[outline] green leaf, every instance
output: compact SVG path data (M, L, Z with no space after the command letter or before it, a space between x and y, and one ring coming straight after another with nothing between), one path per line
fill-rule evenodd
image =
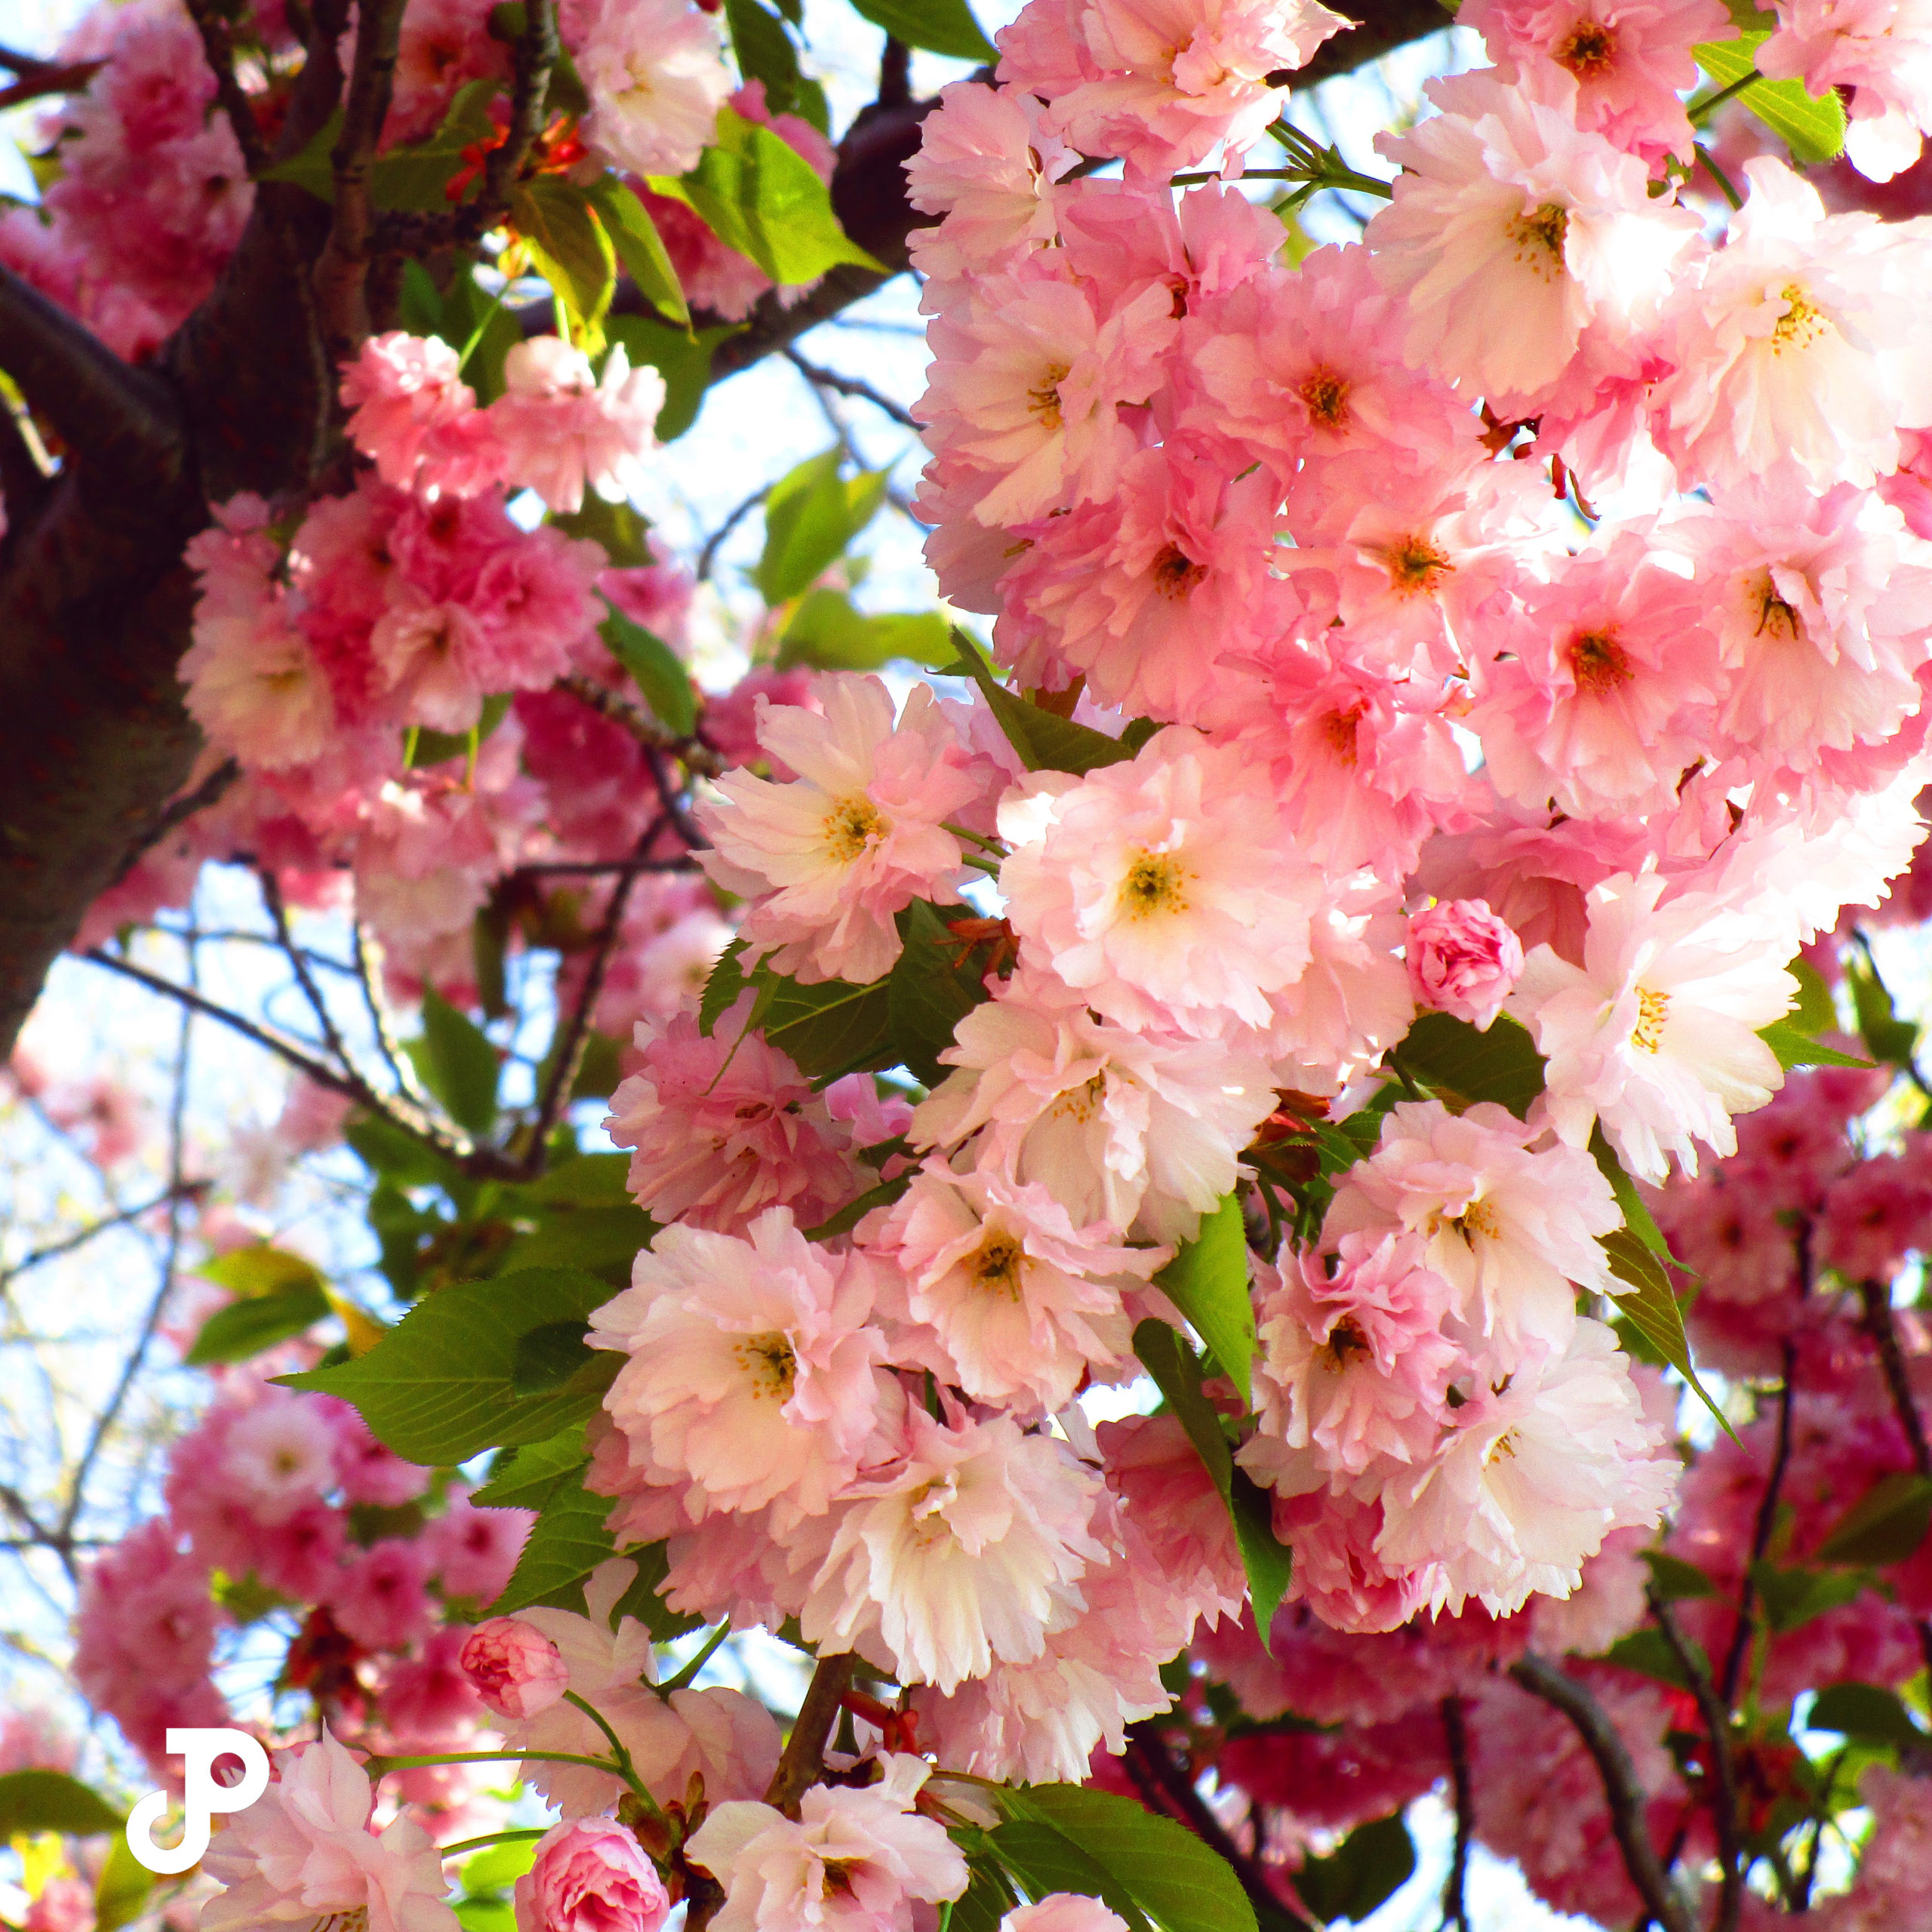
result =
M1720 1595L1718 1587L1700 1568L1688 1561L1660 1550L1642 1552L1643 1559L1651 1571L1652 1584L1660 1598L1665 1601L1687 1601Z
M555 1605L583 1613L583 1582L591 1572L617 1552L604 1521L614 1507L611 1498L589 1494L580 1482L560 1484L546 1500L526 1541L509 1582L487 1614L502 1617L538 1604Z
M791 110L797 97L801 75L795 49L780 21L755 0L723 0L734 56L746 79L759 78L764 83L767 106L775 114Z
M999 57L963 0L853 0L856 11L906 45L955 58L984 63L995 63Z
M1404 1815L1400 1810L1356 1828L1333 1853L1322 1857L1306 1857L1293 1879L1298 1893L1316 1917L1326 1922L1340 1918L1357 1922L1367 1917L1407 1882L1416 1869L1416 1852Z
M142 1915L155 1884L155 1878L135 1857L124 1832L117 1831L110 1842L94 1891L95 1932L112 1932Z
M992 1834L996 1844L1007 1830L1023 1824L1048 1827L1106 1875L1109 1890L1100 1894L1118 1912L1112 1894L1123 1895L1162 1932L1256 1932L1255 1911L1230 1866L1192 1832L1172 1820L1149 1813L1130 1799L1073 1785L1046 1785L1002 1790L989 1794L1011 1821Z
M1854 1599L1864 1586L1864 1580L1855 1572L1825 1572L1798 1567L1782 1569L1761 1558L1751 1564L1748 1572L1763 1604L1767 1623L1775 1634L1786 1634Z
M461 354L466 352L461 373L482 403L488 404L504 393L503 367L509 350L523 339L520 325L500 293L486 292L476 285L472 269L467 265L454 279L445 296L443 321L438 332Z
M496 131L488 107L502 84L493 78L470 81L457 91L436 133L421 143L390 149L374 160L369 174L371 202L377 208L426 212L445 211L451 205L446 191L451 178L466 165L463 151L491 138Z
M304 1331L331 1313L330 1303L321 1287L307 1284L238 1300L217 1310L204 1323L183 1361L187 1366L197 1367L246 1360Z
M1866 1738L1901 1746L1921 1747L1928 1739L1895 1692L1869 1683L1852 1681L1831 1685L1818 1692L1805 1722L1806 1729L1834 1731L1849 1737Z
M407 769L423 769L459 758L466 760L492 734L508 712L512 697L507 692L490 694L483 700L478 724L466 733L445 733L424 728L417 730L409 748Z
M518 1932L512 1900L507 1896L477 1897L464 1897L454 1900L451 1908L463 1932Z
M1855 957L1847 962L1845 974L1851 989L1860 1032L1875 1060L1909 1067L1916 1049L1919 1030L1915 1024L1898 1018L1890 993L1874 970L1865 961Z
M1818 971L1800 954L1788 963L1786 970L1798 983L1796 1004L1786 1017L1786 1022L1809 1037L1837 1028L1839 1023L1835 1004L1831 989Z
M0 1775L0 1844L14 1835L50 1832L85 1837L121 1830L125 1817L89 1787L62 1771L34 1767Z
M771 488L765 503L766 544L754 577L766 603L776 606L801 594L844 550L871 519L883 501L887 472L863 472L848 481L838 475L844 452L836 447L796 466Z
M1632 1180L1604 1135L1600 1125L1593 1129L1589 1150L1610 1183L1629 1229L1652 1253L1687 1274L1671 1252L1669 1245Z
M667 1545L663 1542L628 1549L623 1553L636 1564L636 1577L611 1609L613 1629L625 1616L633 1617L645 1626L656 1642L669 1642L703 1626L703 1618L672 1611L659 1593L669 1570Z
M1847 133L1844 110L1834 90L1828 89L1823 97L1810 96L1797 80L1770 81L1760 78L1739 96L1744 106L1785 141L1794 162L1802 167L1832 159L1843 151ZM1697 45L1691 51L1704 73L1720 88L1731 85L1755 70L1757 54L1769 34L1761 31L1744 33L1737 39Z
M955 662L946 668L974 680L1019 758L1029 771L1053 770L1079 775L1105 765L1131 760L1138 747L1049 712L1006 689L997 681L982 654L966 633L955 626L950 633L958 655Z
M791 287L811 281L841 263L884 274L884 267L851 242L838 223L826 186L809 164L771 130L744 118L728 106L719 109L713 145L705 149L697 167L681 178L652 177L647 183L653 192L687 203L726 245L751 258L775 283Z
M711 328L690 334L645 317L626 315L609 317L605 325L606 339L623 344L632 367L648 366L656 368L665 382L667 397L657 421L655 434L660 443L669 443L682 435L695 421L709 383L712 357L720 343L742 332L743 325L734 324Z
M279 1379L284 1385L340 1395L355 1405L378 1439L408 1460L431 1466L457 1464L493 1444L539 1441L595 1411L598 1398L571 1391L518 1398L512 1383L521 1337L549 1323L583 1319L612 1297L610 1285L589 1274L559 1269L515 1272L482 1281L454 1283L422 1300L366 1355L332 1366Z
M808 1238L823 1241L848 1232L875 1208L890 1204L901 1197L909 1187L912 1176L910 1171L881 1183L853 1199L825 1221L804 1231Z
M1155 1932L1149 1920L1121 1885L1101 1866L1049 1824L1021 1819L1001 1825L988 1834L987 1843L1030 1897L1036 1900L1054 1893L1069 1892L1099 1898L1124 1922L1131 1932Z
M510 1377L512 1387L518 1395L542 1393L561 1387L601 1356L604 1360L615 1361L609 1352L592 1350L585 1340L588 1325L580 1321L544 1324L518 1338Z
M964 1895L942 1906L938 1932L999 1932L1004 1915L1019 1903L1017 1895L995 1861L986 1856L968 1857L969 1885Z
M903 949L888 978L888 1012L893 1045L911 1072L927 1086L934 1086L951 1070L938 1062L937 1055L953 1043L956 1026L965 1015L989 996L970 967L955 964L962 949L946 927L946 912L924 900L915 901L896 915ZM958 917L971 909L955 908L951 916Z
M1235 1463L1217 1412L1201 1392L1201 1364L1179 1334L1165 1323L1150 1319L1137 1324L1133 1338L1136 1353L1186 1430L1229 1513L1243 1558L1254 1605L1255 1624L1266 1648L1271 1644L1273 1620L1291 1580L1292 1551L1275 1538L1270 1495Z
M1664 1362L1675 1371L1735 1440L1735 1432L1696 1374L1678 1303L1659 1257L1626 1229L1598 1238L1614 1274L1629 1285L1629 1291L1611 1297Z
M651 216L636 194L614 175L605 174L586 191L589 205L610 241L618 262L646 300L681 329L689 328L689 309L681 285Z
M688 737L695 728L698 701L686 669L666 644L606 600L609 616L598 627L598 635L631 677L654 715L675 737Z
M540 1509L565 1478L576 1474L588 1465L584 1445L584 1424L576 1422L552 1436L502 1451L494 1460L488 1481L472 1494L470 1501L478 1506Z
M1182 1312L1209 1349L1218 1367L1233 1381L1245 1407L1252 1405L1251 1371L1256 1342L1248 1250L1238 1195L1231 1192L1211 1214L1202 1215L1196 1239L1182 1246L1174 1257L1153 1277L1155 1283Z
M1609 1662L1684 1690L1692 1689L1691 1678L1660 1629L1647 1625L1617 1640L1604 1654Z
M578 1155L563 1161L522 1190L525 1198L543 1204L584 1207L623 1205L629 1198L626 1181L630 1156L621 1152Z
M1782 1069L1787 1070L1808 1066L1834 1066L1867 1069L1873 1063L1819 1042L1786 1020L1780 1020L1758 1030L1758 1036L1772 1051Z
M424 1081L457 1124L473 1134L486 1134L495 1121L500 1066L496 1051L481 1029L431 989L425 992L422 1008L423 1032L409 1045Z
M627 1281L632 1262L657 1232L657 1224L633 1204L625 1202L608 1206L569 1209L546 1216L534 1231L518 1236L504 1253L499 1272L506 1273L528 1269L568 1268L614 1278L618 1286Z
M593 211L584 190L555 174L540 174L512 190L509 219L527 246L535 270L549 283L577 328L592 343L601 343L603 320L614 291L617 272L615 251L610 237Z
M1545 1063L1527 1031L1506 1015L1499 1017L1485 1032L1445 1013L1430 1012L1420 1014L1392 1057L1417 1082L1470 1103L1493 1102L1523 1118L1545 1086Z
M325 1279L313 1263L301 1256L261 1242L235 1249L202 1263L194 1272L239 1297L254 1298L309 1287L320 1291Z
M1904 1561L1917 1552L1932 1524L1932 1479L1906 1472L1893 1472L1883 1476L1844 1515L1821 1542L1814 1553L1815 1560L1831 1564L1881 1567Z
M748 983L737 967L743 943L734 941L712 970L700 1005L700 1025L706 1032L750 984L758 990L753 1018L771 1044L786 1052L808 1076L820 1084L851 1072L891 1066L898 1057L891 1039L890 976L863 986L835 980L808 986L774 974L762 964Z
M804 664L817 669L868 671L900 658L935 667L949 663L952 652L946 619L939 612L867 614L859 611L844 592L821 586L805 593L783 632L776 665L780 670Z

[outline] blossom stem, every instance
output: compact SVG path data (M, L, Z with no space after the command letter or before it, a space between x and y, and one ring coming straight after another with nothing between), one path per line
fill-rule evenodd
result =
M563 1698L590 1718L610 1743L615 1761L615 1770L655 1820L662 1823L663 1814L650 1792L637 1775L629 1753L602 1714L578 1694L566 1690Z
M1733 211L1742 211L1743 205L1743 199L1727 177L1719 167L1707 149L1699 143L1696 149L1697 158L1721 189Z
M1745 91L1763 78L1755 69L1703 99L1691 103L1686 110L1692 126L1702 128L1717 109Z
M473 1752L416 1754L391 1756L374 1753L364 1760L363 1767L374 1780L398 1770L468 1764L526 1761L559 1762L595 1769L608 1774L620 1774L617 1766L608 1759L585 1755L533 1750Z
M497 1844L533 1841L546 1836L550 1828L547 1827L517 1828L484 1834L439 1848L439 1856L445 1860Z
M1003 860L1008 854L1008 848L1000 841L979 835L950 821L941 821L941 829L957 838L977 846L985 851Z
M1740 1911L1742 1884L1749 1861L1740 1840L1736 1780L1730 1746L1730 1719L1727 1708L1718 1700L1705 1657L1684 1640L1668 1603L1653 1586L1645 1591L1651 1614L1672 1652L1687 1678L1708 1736L1711 1754L1709 1806L1717 1837L1721 1877L1719 1902L1711 1932L1735 1932Z
M1324 188L1371 194L1387 199L1392 199L1392 185L1347 168L1325 165L1319 173L1306 166L1273 170L1246 170L1242 179L1303 182L1311 191ZM1195 185L1220 179L1217 172L1198 171L1175 175L1170 183L1175 187Z
M672 1692L688 1687L706 1664L731 1633L731 1621L727 1617L698 1652L672 1678L660 1687L660 1694L668 1697Z

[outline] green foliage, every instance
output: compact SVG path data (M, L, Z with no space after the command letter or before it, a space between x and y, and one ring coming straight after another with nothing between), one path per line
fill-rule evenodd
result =
M823 1084L851 1072L890 1066L898 1057L891 1043L890 977L860 986L839 980L808 986L772 972L762 962L748 982L738 968L743 942L735 940L719 959L708 979L700 1006L700 1024L706 1033L749 985L757 992L750 1024L764 1031L769 1042L789 1054L814 1084Z
M87 1786L62 1771L32 1767L0 1775L0 1844L16 1835L51 1832L86 1837L121 1830L124 1816Z
M1927 1735L1894 1691L1868 1683L1854 1681L1832 1685L1818 1692L1805 1722L1808 1730L1835 1731L1849 1738L1864 1739L1915 1749L1928 1743Z
M798 465L773 486L765 500L766 545L754 576L758 589L768 605L780 605L804 592L869 522L884 500L886 472L864 472L848 481L839 475L843 451L835 448Z
M1135 1352L1192 1442L1231 1517L1247 1574L1257 1626L1266 1647L1271 1643L1272 1620L1291 1581L1293 1552L1274 1537L1270 1496L1234 1463L1220 1415L1201 1392L1201 1365L1181 1337L1167 1324L1149 1319L1139 1324L1133 1336Z
M614 1374L619 1360L611 1352L592 1350L586 1340L587 1325L577 1321L546 1324L519 1337L513 1358L510 1379L512 1390L519 1396L543 1393L559 1389L600 1363Z
M1231 1192L1211 1214L1203 1214L1195 1240L1183 1244L1174 1257L1155 1277L1155 1281L1180 1310L1209 1349L1218 1367L1234 1383L1244 1406L1252 1405L1251 1371L1257 1343L1251 1287L1249 1254L1238 1195Z
M1758 1030L1758 1037L1771 1049L1780 1066L1786 1070L1809 1066L1869 1066L1871 1063L1817 1041L1787 1020L1780 1020Z
M405 765L408 769L423 769L458 758L472 758L482 743L492 734L509 710L511 694L501 693L489 695L483 701L478 724L465 733L445 733L420 728L410 733Z
M1605 1654L1609 1662L1685 1691L1693 1688L1691 1678L1660 1629L1647 1625L1617 1640ZM1691 1644L1694 1654L1702 1657L1702 1650Z
M606 600L609 614L598 629L599 637L631 677L654 715L676 737L688 737L696 728L697 697L684 666L666 643Z
M724 0L724 9L734 54L743 76L764 82L767 105L774 113L798 110L808 94L794 46L782 20L756 0ZM816 123L823 132L826 123L820 118ZM817 104L823 114L823 94Z
M1625 1229L1599 1238L1613 1273L1630 1286L1629 1292L1611 1297L1661 1361L1675 1370L1728 1432L1735 1435L1719 1407L1700 1381L1693 1364L1681 1309L1660 1259L1638 1236Z
M1847 127L1844 109L1835 91L1829 88L1823 97L1811 97L1798 81L1759 79L1743 90L1738 97L1746 109L1785 141L1795 164L1803 167L1832 159L1844 150ZM1761 30L1746 32L1737 39L1698 45L1692 51L1701 69L1718 88L1728 87L1754 72L1758 54L1769 34Z
M529 1870L535 1856L537 1839L534 1837L506 1841L480 1850L465 1863L460 1873L460 1891L450 1901L464 1932L515 1932L515 1918L511 1891L517 1878Z
M321 1288L323 1278L313 1263L301 1256L263 1242L234 1249L200 1264L194 1272L238 1297L255 1297L306 1287Z
M937 1060L938 1054L952 1044L958 1022L989 997L980 974L961 961L962 946L948 931L945 921L971 909L940 909L926 901L916 901L896 915L903 949L887 979L887 1013L892 1052L918 1078L929 1086L937 1084L949 1070Z
M408 1044L423 1080L457 1124L473 1135L486 1135L495 1122L499 1066L496 1050L475 1024L431 989L423 997L423 1033Z
M533 267L550 285L585 346L593 349L603 343L603 322L617 285L617 254L611 237L594 211L585 191L559 175L538 174L512 189L509 218L528 249Z
M436 211L450 206L445 190L451 178L466 165L463 150L490 137L494 128L488 109L501 84L493 78L470 82L457 91L438 131L423 142L392 149L376 158L369 171L368 187L371 206L383 211ZM293 183L331 205L335 195L332 152L341 134L342 115L339 109L297 154L263 171L258 180Z
M1844 1515L1817 1547L1816 1560L1834 1565L1881 1567L1904 1561L1918 1552L1932 1525L1932 1480L1915 1474L1894 1472L1882 1477Z
M780 669L804 664L818 669L869 671L899 658L937 667L949 663L952 651L945 619L937 612L862 614L843 592L821 586L808 591L801 600L782 634L777 664Z
M605 326L607 340L623 343L632 367L650 366L657 369L666 383L666 395L654 432L660 442L668 443L681 436L696 420L709 381L712 356L720 343L742 331L742 325L724 325L688 334L645 317L626 315L610 316Z
M584 1319L612 1297L609 1284L587 1273L565 1269L538 1269L448 1285L424 1299L368 1354L332 1366L279 1379L286 1386L337 1395L352 1403L378 1439L408 1460L432 1466L457 1464L493 1445L537 1442L587 1417L600 1404L598 1392L570 1385L551 1392L519 1396L512 1382L521 1337L548 1324Z
M1080 774L1107 764L1131 760L1139 747L1125 735L1118 740L1047 711L1010 691L997 681L982 653L967 634L955 626L950 633L958 656L946 668L974 680L1017 754L1029 771L1054 770Z
M1409 1880L1417 1866L1415 1849L1403 1814L1400 1810L1356 1828L1334 1852L1323 1857L1306 1857L1293 1878L1298 1893L1316 1917L1325 1922L1342 1918L1356 1922L1367 1917Z
M627 1283L632 1260L657 1232L656 1224L640 1209L627 1201L614 1205L564 1208L545 1215L531 1232L516 1236L503 1254L499 1273L532 1269L574 1269L602 1277L617 1287Z
M998 1932L1003 1917L1019 1903L1017 1896L998 1864L991 1857L977 1855L968 1857L969 1884L965 1894L941 1906L938 1932Z
M1254 1909L1231 1868L1195 1835L1171 1819L1154 1815L1128 1799L1075 1785L1050 1785L1005 1789L991 1794L1008 1821L989 1834L993 1847L1029 1891L1066 1888L1100 1896L1132 1925L1149 1923L1163 1932L1257 1932ZM1078 1871L1102 1874L1100 1887L1048 1875Z
M197 1367L246 1360L304 1331L330 1313L330 1303L320 1286L306 1283L238 1300L216 1311L203 1324L184 1359L187 1366Z
M1643 1559L1651 1571L1652 1586L1661 1599L1667 1602L1715 1597L1721 1592L1702 1569L1686 1561L1657 1549L1643 1552Z
M135 1857L124 1833L118 1831L110 1841L94 1891L95 1932L113 1932L143 1914L156 1880Z
M652 192L689 205L725 245L749 257L776 283L790 286L811 281L838 265L848 264L883 274L885 269L846 236L833 211L827 187L811 167L776 134L725 107L720 108L713 145L705 150L697 166L682 177L654 177L648 183Z
M1589 1149L1611 1185L1627 1227L1652 1254L1682 1270L1682 1264L1677 1262L1650 1211L1599 1127L1594 1128Z
M1846 977L1852 992L1860 1031L1875 1060L1909 1068L1916 1050L1918 1032L1916 1025L1897 1017L1890 995L1869 960L1854 957L1846 962Z
M1826 1613L1853 1601L1863 1586L1863 1580L1854 1572L1825 1572L1799 1567L1783 1569L1761 1558L1749 1565L1749 1573L1763 1607L1766 1623L1774 1634L1783 1635L1798 1629Z
M998 54L977 23L964 0L854 0L854 11L907 45L962 60L992 64Z
M584 1611L583 1583L592 1571L616 1553L604 1521L613 1507L611 1499L589 1494L577 1479L558 1483L543 1503L508 1584L488 1613L502 1617L540 1604Z
M618 262L648 301L681 329L689 327L689 310L681 286L652 217L635 193L614 176L606 174L585 192L590 209L608 238Z
M1527 1030L1506 1016L1500 1016L1485 1032L1444 1013L1428 1012L1417 1018L1393 1057L1399 1068L1419 1084L1462 1102L1496 1102L1522 1118L1545 1086L1545 1063Z
M587 1465L583 1423L571 1423L551 1438L504 1450L494 1460L489 1480L472 1494L471 1502L479 1506L539 1509L566 1478L577 1475Z

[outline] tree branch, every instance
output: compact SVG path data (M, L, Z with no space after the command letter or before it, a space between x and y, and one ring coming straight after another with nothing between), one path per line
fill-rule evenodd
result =
M794 346L787 346L783 352L786 358L811 384L850 398L866 401L904 427L916 432L921 426L907 409L860 379L845 376L808 361Z
M146 1201L95 1221L72 1235L25 1254L20 1261L0 1272L0 1294L4 1294L17 1277L36 1266L77 1250L102 1234L137 1220L174 1198L172 1186ZM184 1182L182 1191L192 1196L204 1192L211 1183L207 1181Z
M799 1799L823 1770L823 1753L844 1697L850 1684L857 1659L850 1652L817 1660L814 1672L764 1801L795 1819Z
M342 128L331 156L334 192L334 220L313 276L316 302L324 336L334 359L352 357L370 332L366 287L373 221L368 177L380 133L389 112L405 0L358 0L356 45Z
M1469 1858L1474 1833L1474 1796L1471 1777L1467 1724L1463 1697L1453 1694L1443 1699L1441 1710L1451 1770L1456 1834L1450 1867L1445 1879L1441 1903L1443 1932L1469 1932L1466 1890Z
M1721 1877L1718 1906L1711 1932L1736 1932L1742 1903L1742 1887L1746 1866L1740 1829L1737 1784L1730 1746L1730 1719L1727 1709L1718 1701L1705 1659L1684 1638L1669 1605L1652 1585L1645 1590L1651 1613L1670 1650L1689 1682L1709 1739L1712 1761L1708 1801L1717 1835Z
M228 23L210 0L186 0L186 9L200 35L206 60L217 83L217 98L235 136L248 171L252 176L260 174L267 163L267 154L261 131L235 72L232 42Z
M618 876L601 925L596 936L588 971L568 1022L556 1037L555 1062L540 1098L525 1160L534 1174L541 1170L547 1137L568 1100L581 1067L591 1030L591 1017L620 937L623 915L640 874L628 869ZM648 844L657 827L644 837Z
M11 406L0 403L0 500L4 500L8 534L30 525L37 518L53 493L54 481L21 418Z
M1911 1386L1894 1323L1887 1284L1869 1278L1859 1284L1866 1330L1874 1345L1897 1417L1907 1440L1916 1474L1932 1478L1932 1449Z
M1778 1423L1773 1463L1755 1519L1749 1561L1746 1566L1731 1638L1718 1685L1720 1701L1726 1709L1734 1705L1752 1630L1752 1614L1756 1591L1749 1567L1764 1557L1776 1524L1777 1505L1790 1458L1796 1350L1795 1343L1788 1337L1782 1344L1783 1375L1780 1387Z
M1560 1711L1570 1719L1598 1768L1626 1869L1651 1918L1666 1932L1694 1932L1690 1915L1673 1888L1650 1841L1644 1817L1645 1798L1628 1750L1621 1737L1585 1687L1560 1669L1531 1653L1509 1667L1509 1675L1521 1687Z

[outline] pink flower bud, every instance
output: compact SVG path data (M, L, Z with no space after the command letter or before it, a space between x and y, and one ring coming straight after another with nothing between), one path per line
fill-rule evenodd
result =
M656 1932L671 1910L671 1901L657 1869L629 1831L608 1817L593 1817L560 1823L539 1842L532 1868L515 1883L514 1905L518 1932Z
M1487 1031L1524 970L1524 955L1518 935L1482 899L1441 902L1414 915L1410 921L1406 951L1412 993L1420 1004L1451 1014Z
M534 1717L558 1701L568 1684L568 1671L555 1644L534 1626L513 1617L494 1618L475 1628L465 1643L459 1660L460 1667L488 1708L498 1716L520 1720Z

